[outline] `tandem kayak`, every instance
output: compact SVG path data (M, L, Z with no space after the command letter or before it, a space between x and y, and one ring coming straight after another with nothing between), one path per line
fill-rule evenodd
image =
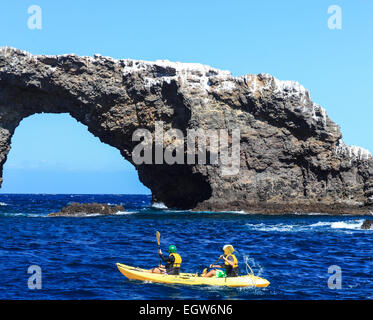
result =
M178 275L172 275L151 273L147 270L118 263L117 262L117 267L122 274L129 279L154 282L157 283L178 284L189 285L209 285L216 286L239 287L266 287L271 283L267 280L250 274L244 276L220 278L210 277L212 278L203 277L190 273L181 273Z

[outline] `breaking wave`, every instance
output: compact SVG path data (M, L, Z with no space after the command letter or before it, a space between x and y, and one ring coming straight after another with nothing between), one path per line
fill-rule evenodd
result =
M344 221L324 222L320 222L313 224L309 225L312 227L329 227L333 229L344 229L357 230L361 230L361 227L363 223L364 219L358 219L360 220Z
M253 230L260 231L279 232L284 232L297 231L293 228L297 227L296 225L282 224L283 223L275 224L264 224L266 223L253 224L247 223L246 226Z
M361 227L365 219L359 219L357 220L333 221L319 221L315 223L311 224L303 224L305 223L293 224L279 223L273 224L261 223L253 224L249 223L245 224L249 229L258 231L269 232L303 232L319 230L329 231L336 230L362 230Z
M32 213L23 213L5 212L1 212L0 215L0 217L29 217L34 218L43 217L47 217L47 215L46 214Z
M155 209L168 209L168 207L162 202L155 202L151 204L151 207Z
M354 230L361 229L361 226L363 222L363 220L361 220L361 221L353 223L347 223L342 221L340 222L334 222L331 224L331 228L336 229L350 229Z
M118 212L114 214L116 215L127 215L137 213L134 211L118 211Z

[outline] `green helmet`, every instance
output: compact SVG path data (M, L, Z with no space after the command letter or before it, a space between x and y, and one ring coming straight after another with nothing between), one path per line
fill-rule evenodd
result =
M168 248L169 253L176 253L177 250L175 245L170 245Z

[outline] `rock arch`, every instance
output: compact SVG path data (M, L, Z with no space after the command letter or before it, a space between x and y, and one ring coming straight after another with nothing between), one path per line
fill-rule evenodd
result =
M119 149L123 157L135 165L142 183L153 191L153 201L163 201L168 207L219 210L250 210L256 212L307 211L366 212L371 204L373 167L371 155L362 148L345 146L341 140L339 128L327 115L324 109L312 102L308 91L296 82L278 80L267 74L233 77L230 73L199 64L187 64L164 61L149 62L132 60L116 60L98 55L91 57L80 57L72 54L56 56L32 55L21 50L4 47L0 51L0 172L10 149L12 134L22 119L36 113L68 113L74 118L88 127L89 131L105 143ZM163 121L166 130L173 128L183 131L194 128L213 129L226 129L239 128L241 133L240 174L233 176L222 176L217 165L160 164L137 165L133 162L131 153L137 142L132 140L132 134L138 127L154 131L155 121Z

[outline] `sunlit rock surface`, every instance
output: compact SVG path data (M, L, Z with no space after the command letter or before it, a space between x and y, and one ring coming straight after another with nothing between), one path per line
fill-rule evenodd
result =
M361 229L369 230L373 229L373 220L367 219L365 220L364 220L361 226Z
M153 191L153 202L162 202L170 208L205 210L239 210L268 213L301 212L360 213L370 212L373 201L373 170L371 154L363 148L347 146L343 143L339 128L328 116L324 108L312 102L309 92L297 82L279 80L267 74L249 75L233 77L230 72L199 64L177 63L166 61L149 62L125 59L118 60L98 55L91 57L81 57L73 54L54 56L35 55L16 49L4 47L0 51L0 164L1 172L11 145L11 137L22 119L36 113L67 113L88 127L89 131L106 143L119 149L123 157L135 165L142 183ZM140 127L153 132L157 121L163 121L164 129L179 129L186 135L188 129L240 129L240 166L238 175L221 175L220 164L144 164L136 165L132 158L132 150L140 142L132 140L132 133ZM164 147L170 142L165 140Z

